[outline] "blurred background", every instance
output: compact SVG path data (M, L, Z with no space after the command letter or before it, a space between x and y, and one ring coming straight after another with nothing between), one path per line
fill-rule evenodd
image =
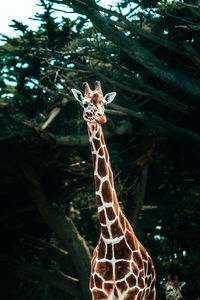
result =
M200 3L192 0L174 1L140 0L136 1L124 0L119 1L71 0L35 1L9 1L2 5L0 60L1 77L0 82L0 242L0 298L4 300L32 300L90 299L88 288L91 254L98 241L100 229L94 193L93 169L86 125L82 117L82 109L74 100L70 89L75 88L83 92L83 82L87 81L93 90L96 79L101 81L103 93L118 92L115 100L106 110L108 121L103 127L115 179L115 185L120 205L133 227L137 236L153 258L157 275L157 300L165 299L164 291L159 281L166 281L169 274L176 274L180 281L186 281L182 293L185 300L199 300L200 256L199 240L200 206L200 125L199 121L200 101Z

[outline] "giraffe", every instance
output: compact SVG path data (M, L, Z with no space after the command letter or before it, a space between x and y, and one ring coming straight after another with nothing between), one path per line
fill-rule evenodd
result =
M187 283L185 282L178 282L178 276L175 274L170 274L169 273L168 278L166 285L164 281L160 281L160 283L164 289L165 290L166 300L183 300L183 297L181 291L182 287Z
M137 239L130 224L123 213L118 203L108 151L105 142L101 125L107 121L104 111L106 105L112 102L116 95L114 91L103 96L100 82L96 81L94 91L90 89L88 83L84 83L85 87L85 91L84 98L80 90L72 89L73 95L83 108L83 118L87 123L89 140L91 148L94 171L96 201L101 229L100 237L97 246L94 251L91 263L90 289L93 300L113 300L117 299L124 300L156 300L155 281L155 269L151 258L145 249Z

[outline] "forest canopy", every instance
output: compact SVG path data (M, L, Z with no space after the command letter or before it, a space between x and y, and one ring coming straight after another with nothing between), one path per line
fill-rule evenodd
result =
M181 281L187 281L183 291L184 299L196 300L200 296L197 288L200 275L199 225L200 221L200 156L200 125L199 121L200 103L200 8L198 1L188 0L183 1L131 0L113 1L113 5L103 6L100 1L90 0L41 0L35 3L43 7L43 12L32 17L41 24L36 32L18 20L13 20L11 26L20 33L16 39L1 35L5 43L0 49L0 140L1 258L1 299L91 299L88 287L91 255L98 241L100 229L94 193L93 169L86 124L82 116L82 109L74 100L70 89L74 88L83 92L83 83L88 82L93 89L96 79L101 81L103 93L117 92L116 98L105 110L109 122L103 127L113 170L116 190L121 208L132 225L137 236L153 258L157 275L157 299L163 299L164 295L159 281L167 279L169 273L177 274ZM59 20L53 15L58 10L63 17Z

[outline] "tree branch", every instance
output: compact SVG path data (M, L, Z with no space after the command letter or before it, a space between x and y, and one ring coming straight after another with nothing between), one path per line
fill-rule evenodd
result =
M72 268L74 267L71 260L69 256L69 252L61 248L44 241L38 238L32 236L23 232L19 231L18 230L17 235L20 237L22 237L31 244L38 249L38 254L43 253L44 255L44 257L49 257L52 259L56 260L62 267L67 266Z
M141 80L134 78L133 74L128 74L130 81L133 81L134 83L138 88L133 88L131 85L123 84L116 80L112 79L104 74L101 73L94 68L88 65L81 64L80 62L73 61L73 63L77 66L82 68L82 69L90 71L93 75L95 74L98 78L108 82L116 86L122 90L129 92L133 94L137 94L145 97L149 97L155 100L161 104L161 105L166 106L170 109L178 112L182 114L187 116L191 116L195 109L190 104L190 106L186 104L180 102L171 96L160 90L149 85L145 83ZM123 66L123 72L127 72ZM63 71L64 67L62 67Z
M57 116L60 112L62 107L60 106L63 105L64 105L69 102L68 101L65 97L61 102L59 106L55 106L51 111L48 118L45 122L41 127L42 130L45 130L49 125Z
M131 39L126 36L119 30L114 26L110 25L108 21L105 17L100 14L94 6L88 6L84 0L80 6L79 1L75 0L71 0L71 5L78 13L87 15L99 31L111 41L119 47L132 59L136 61L143 66L160 79L169 83L190 95L200 100L200 81L189 77L167 66L157 58L149 51L143 47L135 40ZM104 26L101 25L104 24Z
M75 147L75 146L84 147L88 145L89 145L88 136L89 135L73 136L75 135L65 136L60 136L52 135L55 139L57 143L61 145L65 145ZM126 123L119 126L115 128L112 128L112 131L105 128L104 129L104 134L106 139L112 138L114 136L123 135L129 132L131 128L131 126L129 122L126 122ZM121 112L117 113L118 114Z
M200 147L200 135L197 134L187 129L173 125L173 124L166 121L161 118L154 113L147 112L145 113L138 112L119 106L120 105L111 104L110 107L116 110L119 115L125 115L137 120L138 120L149 126L150 126L163 134L177 138L185 138L189 141L193 142L194 143L199 147ZM107 111L108 113L112 113L111 111Z
M146 165L142 168L140 168L141 173L138 176L138 181L134 190L131 188L128 193L127 197L127 201L125 207L125 214L133 227L134 229L136 224L144 201L146 189L147 176L148 172L148 165Z
M29 189L30 195L32 199L45 221L49 226L57 235L62 242L64 246L70 253L73 262L79 275L80 283L85 300L86 299L90 299L89 287L90 267L91 256L88 248L85 241L79 234L75 226L70 218L58 214L58 213L55 209L51 207L47 200L41 185L33 169L23 167L22 170L26 177Z
M177 53L187 56L189 56L189 54L185 49L181 49L180 46L178 48L177 44L172 42L165 39L163 39L158 36L154 34L150 31L145 30L140 27L135 25L124 16L124 15L112 10L107 9L99 5L97 5L98 10L108 14L110 16L114 16L121 20L127 25L125 29L130 30L139 35L162 47L166 48Z
M51 285L53 287L63 291L68 294L75 296L82 296L80 291L80 287L78 279L68 276L60 272L50 271L24 263L20 263L13 260L6 261L2 260L0 261L1 273L2 271L15 276L20 277L26 280L38 281L47 284Z

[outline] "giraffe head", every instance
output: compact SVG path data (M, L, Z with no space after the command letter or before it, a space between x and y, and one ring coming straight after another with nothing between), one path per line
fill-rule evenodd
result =
M107 120L104 111L106 105L112 102L116 95L116 93L115 92L109 93L104 96L103 95L101 88L101 84L98 80L95 83L95 89L96 90L92 91L89 86L88 83L84 83L85 89L84 97L81 92L75 89L72 89L72 92L75 98L80 104L83 108L84 109L83 114L83 118L88 122L92 123L97 122L101 124L105 124Z
M183 295L182 297L181 291L182 287L187 283L185 282L178 282L178 276L176 275L173 276L169 275L168 278L166 285L164 281L162 281L159 283L163 286L164 290L165 288L166 300L183 300Z

